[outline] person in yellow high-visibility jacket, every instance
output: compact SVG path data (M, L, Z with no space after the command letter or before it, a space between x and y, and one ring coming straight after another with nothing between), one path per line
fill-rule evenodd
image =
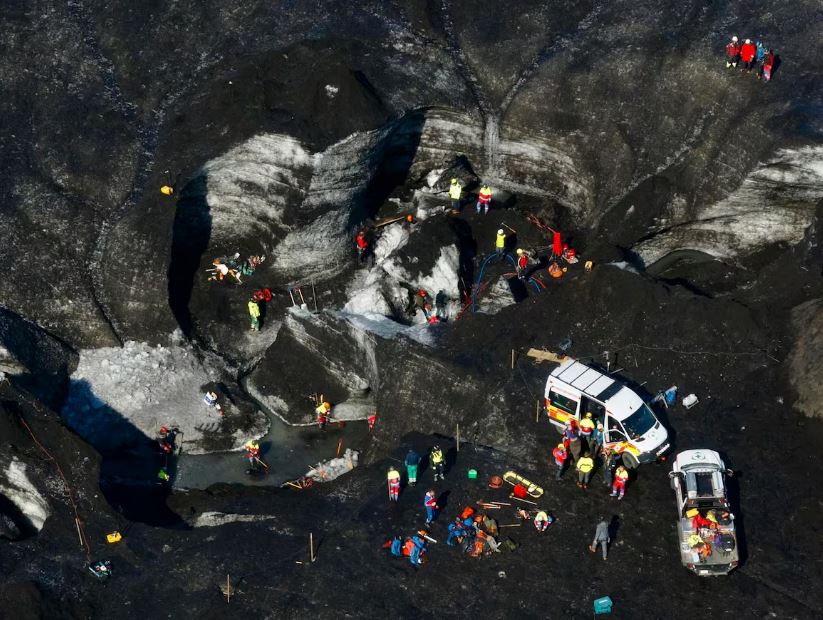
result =
M260 308L258 303L255 299L250 299L248 303L248 308L250 316L250 329L254 331L259 331L260 327L259 316L260 318Z
M495 250L497 254L501 255L505 252L506 239L506 235L503 229L498 229L497 231L495 243Z
M578 481L577 486L581 488L586 489L590 480L591 474L594 467L594 462L587 451L578 461L576 467L578 474Z
M457 178L452 178L451 183L449 189L449 194L451 201L451 206L453 210L460 211L460 204L462 192L462 186L459 182Z

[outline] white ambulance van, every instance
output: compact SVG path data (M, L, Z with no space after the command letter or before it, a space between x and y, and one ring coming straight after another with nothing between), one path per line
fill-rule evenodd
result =
M591 413L595 422L602 422L604 429L604 445L622 454L624 466L634 468L641 464L661 460L669 447L667 431L651 410L636 393L614 378L569 357L550 373L545 390L545 409L550 421L562 432L567 420L574 418L579 422L587 413Z

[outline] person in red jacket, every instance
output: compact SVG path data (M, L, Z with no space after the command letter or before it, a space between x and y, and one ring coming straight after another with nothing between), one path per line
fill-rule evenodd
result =
M750 39L746 39L740 49L740 58L742 62L742 69L751 72L754 65L756 53L756 46Z
M518 248L516 252L518 257L516 270L519 279L525 280L528 269L529 263L529 258L527 253L522 249Z
M740 57L740 47L737 36L733 36L731 40L725 47L727 56L726 63L726 68L736 67Z
M355 240L357 249L359 262L364 262L368 256L369 248L369 244L366 238L366 230L361 230L357 235Z

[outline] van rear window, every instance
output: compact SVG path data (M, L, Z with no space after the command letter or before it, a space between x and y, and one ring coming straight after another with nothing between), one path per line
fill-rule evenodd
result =
M576 413L578 402L572 399L550 390L549 397L551 405L569 414L573 415Z

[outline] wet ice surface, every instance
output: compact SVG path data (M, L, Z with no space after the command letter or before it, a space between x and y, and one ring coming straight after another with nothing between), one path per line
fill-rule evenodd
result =
M343 427L338 423L328 424L325 431L320 431L316 426L304 427L288 426L273 415L270 433L259 441L263 460L269 465L270 469L267 475L247 475L248 461L244 451L214 453L203 455L180 454L174 484L175 488L204 488L217 483L234 483L267 486L277 486L304 475L318 463L336 457L338 445L342 439L340 451L341 457L347 448L358 449L368 432L367 422L347 422Z

